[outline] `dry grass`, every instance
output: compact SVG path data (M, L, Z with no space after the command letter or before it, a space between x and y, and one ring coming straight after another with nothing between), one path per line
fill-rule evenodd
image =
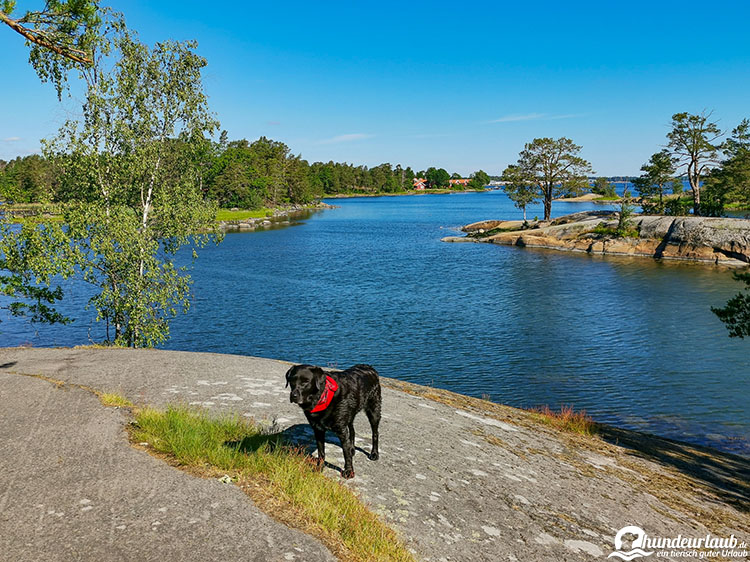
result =
M534 418L543 423L554 427L561 430L569 431L583 435L594 435L597 431L597 425L590 416L588 416L584 410L576 412L572 406L562 405L559 412L552 410L546 405L541 407L535 408L529 410Z
M148 442L148 449L166 457L174 465L192 472L213 477L219 474L228 474L250 496L273 517L318 537L342 560L361 562L377 560L386 561L414 561L412 557L397 535L364 506L353 492L338 482L333 481L317 471L311 459L300 450L286 445L278 434L266 435L253 424L236 416L210 417L205 412L181 407L171 407L166 410L144 409L135 412L135 421L131 428L131 439L137 443Z

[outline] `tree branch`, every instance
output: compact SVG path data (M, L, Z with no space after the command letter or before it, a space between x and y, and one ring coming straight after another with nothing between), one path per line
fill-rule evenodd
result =
M16 20L11 19L8 15L0 10L0 20L28 40L36 44L49 49L58 54L75 62L82 64L91 64L92 60L87 57L87 52L69 47L61 46L46 38L46 34L40 31L24 27Z

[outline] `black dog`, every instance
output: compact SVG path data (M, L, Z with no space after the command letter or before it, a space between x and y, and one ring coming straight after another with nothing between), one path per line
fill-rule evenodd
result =
M376 461L379 457L378 448L378 427L381 416L381 391L378 373L372 366L359 364L344 371L325 372L322 368L310 365L298 365L290 368L286 374L287 386L291 385L290 401L300 406L314 431L318 452L318 464L322 467L325 460L325 430L333 430L341 441L345 462L342 474L346 479L354 477L353 461L355 434L353 422L356 414L364 409L372 428L372 448L369 458Z

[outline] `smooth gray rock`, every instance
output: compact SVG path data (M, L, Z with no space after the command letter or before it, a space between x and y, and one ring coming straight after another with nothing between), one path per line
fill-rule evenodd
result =
M750 505L750 460L613 428L602 438L585 438L548 429L520 410L482 403L453 394L384 379L380 461L370 461L362 452L369 452L369 426L363 414L356 418L355 478L346 482L338 476L343 460L339 446L329 433L326 474L352 489L404 537L419 559L430 561L553 561L603 560L614 550L613 537L622 526L638 525L651 536L705 536L708 531L747 539L750 529L748 514L737 507ZM221 412L233 412L286 432L289 437L314 449L312 434L300 409L289 402L283 378L290 363L240 356L149 350L64 349L0 349L4 420L2 431L2 488L12 495L0 505L0 551L34 558L61 559L78 547L84 560L102 560L104 555L134 552L157 559L190 559L253 560L238 547L207 558L206 553L228 541L253 542L270 553L286 552L299 545L306 550L300 560L326 559L327 554L314 542L259 516L256 534L248 530L257 515L247 499L230 485L194 479L139 451L128 449L120 428L126 417L119 411L103 408L82 391L57 389L52 384L19 374L38 374L124 395L139 404L160 405L181 402ZM184 521L207 513L219 538L198 533ZM156 518L162 505L182 518ZM90 499L95 507L83 519L81 499ZM115 533L120 523L138 531L130 535ZM395 389L401 386L411 392L426 393L440 402ZM62 455L66 472L57 472L57 457ZM215 515L210 506L218 501L222 516ZM150 531L155 519L163 522L158 531ZM39 463L49 470L35 471ZM25 397L33 388L35 399Z
M208 560L279 561L336 560L318 540L278 523L259 510L237 486L191 476L129 445L123 426L129 420L124 410L103 407L93 393L73 387L58 388L49 382L0 370L0 402L2 410L0 437L0 561L163 561L174 560L204 562Z

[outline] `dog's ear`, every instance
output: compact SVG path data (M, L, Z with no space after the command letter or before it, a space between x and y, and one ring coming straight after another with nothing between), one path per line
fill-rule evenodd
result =
M293 366L287 371L285 376L286 380L286 383L285 388L289 386L289 382L290 376L294 370L296 368Z
M313 374L314 374L315 378L316 386L321 391L325 388L326 382L326 373L321 367L315 366L310 369Z

